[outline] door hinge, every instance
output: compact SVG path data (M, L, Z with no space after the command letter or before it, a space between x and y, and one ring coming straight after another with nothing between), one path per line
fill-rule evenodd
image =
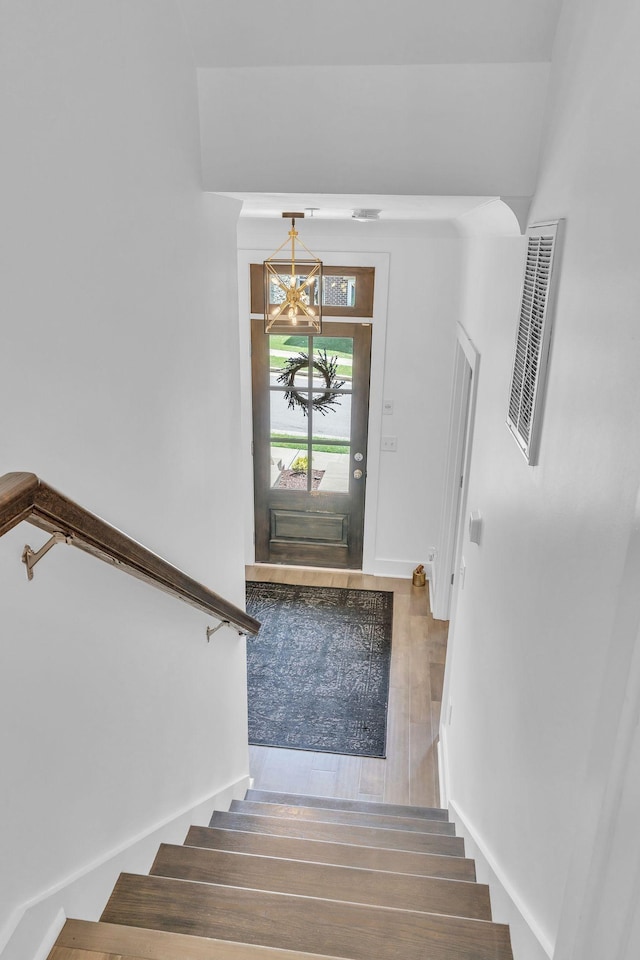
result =
M463 487L464 475L461 475L460 480L460 485L461 489Z
M451 585L453 585L454 581L454 575L452 572L451 577Z
M251 455L253 458L254 454L254 441L251 441Z

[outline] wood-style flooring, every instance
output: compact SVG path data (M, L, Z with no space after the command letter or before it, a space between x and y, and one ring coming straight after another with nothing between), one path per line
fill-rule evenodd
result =
M250 747L250 765L255 789L434 807L440 806L436 745L439 725L448 623L431 618L427 586L415 588L410 580L380 577L353 572L258 564L246 567L246 580L267 581L394 591L394 610L386 759L365 758L254 746Z

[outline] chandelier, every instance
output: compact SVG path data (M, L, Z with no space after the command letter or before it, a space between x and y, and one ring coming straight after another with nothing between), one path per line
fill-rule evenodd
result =
M263 264L264 292L264 333L290 332L294 330L300 333L320 333L322 328L322 287L323 265L321 260L313 255L299 238L295 225L295 219L304 218L304 213L285 212L282 217L291 219L291 228L285 241ZM296 257L296 242L308 254L308 258ZM290 244L290 255L285 257L284 250Z

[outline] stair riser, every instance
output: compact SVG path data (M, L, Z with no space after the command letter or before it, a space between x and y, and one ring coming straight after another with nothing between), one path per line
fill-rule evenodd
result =
M464 843L461 838L442 836L431 834L420 834L404 831L314 822L299 822L282 818L257 816L249 814L215 812L209 826L283 836L288 836L384 848L437 854L449 856L464 856Z
M413 806L313 796L299 795L289 793L255 790L247 790L245 799L254 801L296 805L308 807L316 807L350 811L374 813L385 816L401 816L413 818L423 818L431 820L449 820L448 810L440 808L428 808Z
M507 928L493 923L320 900L167 879L122 874L101 919L105 921L264 945L357 960L399 960L486 960L512 960Z
M332 866L186 847L162 845L150 872L154 876L170 877L199 882L214 883L351 902L487 920L491 919L488 888L484 885L371 871L340 866Z
M187 845L255 854L310 862L334 864L423 876L469 881L476 880L474 862L470 859L383 849L328 842L205 827L191 827L185 840Z
M231 811L273 817L280 817L302 821L329 822L373 827L383 829L392 829L452 836L455 836L455 825L446 821L438 820L431 821L424 819L384 816L376 814L335 810L317 807L309 807L268 803L246 800L234 800L231 805Z

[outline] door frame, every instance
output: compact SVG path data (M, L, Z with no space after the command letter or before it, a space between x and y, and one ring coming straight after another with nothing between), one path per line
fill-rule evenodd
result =
M382 424L382 417L389 267L390 255L384 252L364 253L352 250L322 250L319 244L313 244L314 253L330 266L350 265L375 268L374 312L372 318L356 318L357 322L372 322L372 335L368 431L368 462L365 506L362 571L366 573L375 573L376 559L375 552ZM245 564L255 563L254 534L254 497L252 451L253 426L252 421L251 346L250 319L259 315L250 313L250 263L265 260L272 252L282 228L282 221L274 221L274 245L269 239L265 248L238 248L238 305L240 356L241 416L242 459L239 465L243 483L244 551ZM331 317L332 322L355 322L353 317Z
M360 570L362 563L368 444L368 410L370 398L369 380L372 324L360 317L345 325L323 320L321 334L303 332L302 337L314 340L313 356L317 356L323 338L346 335L353 341L352 383L337 384L348 391L350 402L349 433L349 453L342 463L348 477L348 488L344 490L318 490L312 493L305 490L282 490L274 488L271 468L273 452L271 437L271 414L273 393L286 399L285 388L274 384L269 367L270 353L262 318L251 319L252 333L253 404L254 432L255 538L256 560L261 562ZM313 410L303 421L309 431L315 419L314 435L323 429L322 417ZM300 447L307 447L310 434L300 440ZM314 375L310 363L305 370L308 378ZM277 535L282 522L288 533ZM361 465L353 456L360 450ZM353 479L360 465L360 480Z
M455 576L460 563L461 533L467 505L468 475L472 446L480 355L461 324L457 324L457 332L451 406L449 439L446 466L444 496L440 542L440 554L434 565L432 612L435 619L449 620L459 577ZM466 384L470 373L470 383L467 391ZM453 573L455 583L450 582Z
M441 540L442 546L441 564L435 586L433 612L434 619L450 619L447 659L442 696L442 708L437 749L439 769L440 805L446 807L449 801L449 777L447 743L447 731L451 718L451 706L449 698L450 666L454 656L455 632L455 602L461 583L460 569L468 498L469 476L475 419L480 362L480 354L462 326L457 324L457 334L451 412L449 445L447 458L445 494ZM462 385L470 370L471 379L466 401ZM454 584L451 584L451 573L455 571Z

